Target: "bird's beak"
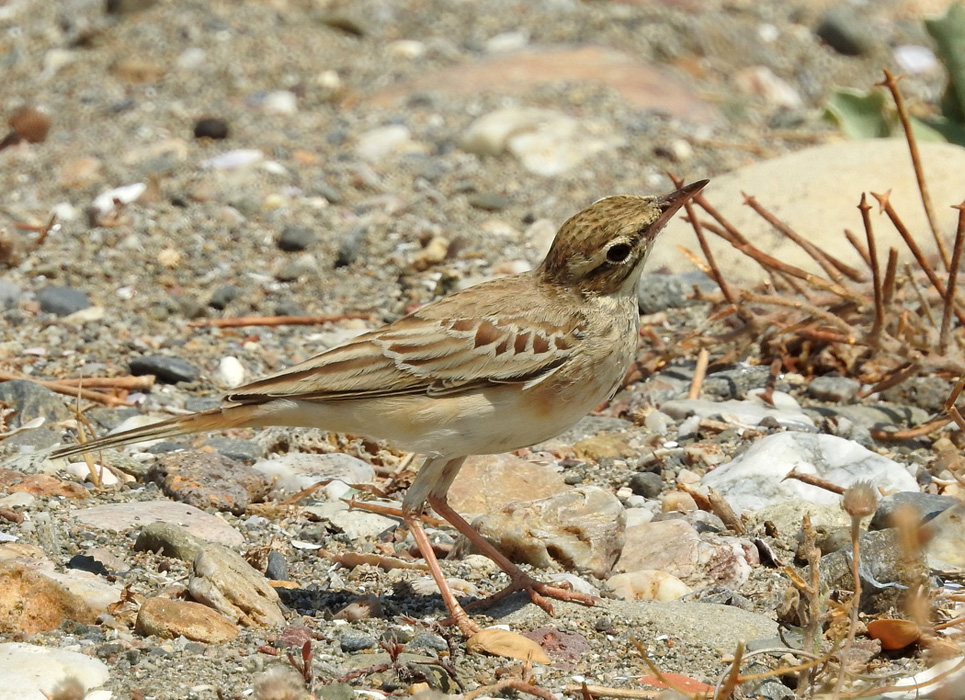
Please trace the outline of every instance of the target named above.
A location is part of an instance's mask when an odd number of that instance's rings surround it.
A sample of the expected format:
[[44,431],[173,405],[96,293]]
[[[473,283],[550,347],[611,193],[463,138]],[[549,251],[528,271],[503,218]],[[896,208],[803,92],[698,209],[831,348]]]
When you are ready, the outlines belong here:
[[676,212],[709,183],[709,180],[705,179],[684,186],[675,191],[657,198],[656,203],[660,209],[661,213],[657,220],[650,226],[650,230],[654,232],[659,232],[663,227],[673,216]]

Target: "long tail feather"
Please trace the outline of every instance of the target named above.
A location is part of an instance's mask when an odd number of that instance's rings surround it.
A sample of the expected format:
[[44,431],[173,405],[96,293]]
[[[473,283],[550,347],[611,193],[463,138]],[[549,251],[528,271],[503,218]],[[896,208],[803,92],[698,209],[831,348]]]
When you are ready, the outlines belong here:
[[211,409],[206,411],[165,420],[157,423],[109,435],[90,441],[56,449],[50,455],[55,458],[71,456],[148,440],[171,438],[187,434],[221,430],[255,425],[254,420],[261,406],[253,404]]

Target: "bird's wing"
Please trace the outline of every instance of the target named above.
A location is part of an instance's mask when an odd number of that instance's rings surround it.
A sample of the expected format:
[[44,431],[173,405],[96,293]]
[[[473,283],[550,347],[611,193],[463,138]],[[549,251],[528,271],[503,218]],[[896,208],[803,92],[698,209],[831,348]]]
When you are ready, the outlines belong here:
[[[258,403],[275,398],[323,399],[328,400],[421,393],[432,395],[441,395],[489,385],[518,382],[537,382],[558,368],[576,351],[583,336],[584,323],[581,316],[560,314],[542,314],[536,309],[525,310],[515,299],[510,305],[515,310],[478,316],[471,312],[481,310],[463,300],[453,305],[450,297],[421,308],[412,314],[382,328],[359,336],[346,344],[327,351],[278,373],[240,388],[225,399],[237,403]],[[452,313],[464,308],[465,313]]]

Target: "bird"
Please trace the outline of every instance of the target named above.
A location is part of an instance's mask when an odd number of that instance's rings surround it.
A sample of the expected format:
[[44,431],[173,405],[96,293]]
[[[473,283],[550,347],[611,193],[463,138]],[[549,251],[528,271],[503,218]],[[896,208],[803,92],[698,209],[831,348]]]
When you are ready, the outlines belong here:
[[405,316],[297,364],[236,389],[218,407],[55,449],[52,457],[68,457],[143,441],[226,429],[273,426],[309,427],[381,440],[426,458],[402,500],[401,516],[442,595],[450,620],[468,638],[480,629],[457,600],[443,574],[421,522],[426,504],[506,571],[511,583],[492,600],[525,589],[533,601],[552,613],[548,597],[593,605],[597,597],[545,584],[528,575],[491,544],[449,505],[446,494],[467,456],[501,453],[527,447],[557,436],[614,395],[625,376],[635,354],[639,335],[638,281],[655,238],[671,217],[709,182],[703,179],[661,196],[619,195],[602,198],[563,222],[544,260],[530,271],[486,281],[425,304]]

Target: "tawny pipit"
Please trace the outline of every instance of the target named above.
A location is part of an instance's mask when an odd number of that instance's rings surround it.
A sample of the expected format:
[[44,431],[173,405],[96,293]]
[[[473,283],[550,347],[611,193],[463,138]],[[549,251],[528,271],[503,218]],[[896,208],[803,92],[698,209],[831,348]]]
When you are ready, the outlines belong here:
[[602,199],[570,218],[561,227],[544,261],[533,271],[485,282],[428,304],[398,320],[294,366],[243,387],[225,398],[227,405],[60,449],[52,454],[61,457],[152,439],[231,428],[278,425],[313,427],[385,440],[427,458],[403,500],[403,517],[431,571],[452,617],[466,636],[478,631],[446,583],[419,517],[426,503],[496,562],[512,579],[507,591],[526,589],[534,601],[551,610],[543,595],[592,604],[594,597],[548,586],[529,577],[490,544],[447,504],[447,492],[467,455],[498,453],[525,447],[555,437],[614,394],[625,375],[637,347],[639,318],[636,289],[644,262],[659,231],[679,208],[706,184],[706,179],[661,197],[615,196]]

